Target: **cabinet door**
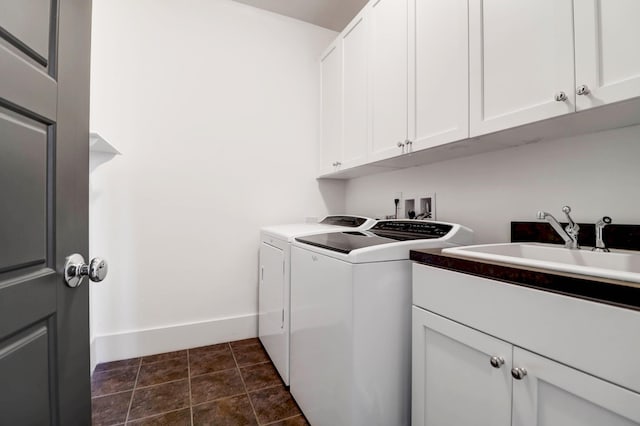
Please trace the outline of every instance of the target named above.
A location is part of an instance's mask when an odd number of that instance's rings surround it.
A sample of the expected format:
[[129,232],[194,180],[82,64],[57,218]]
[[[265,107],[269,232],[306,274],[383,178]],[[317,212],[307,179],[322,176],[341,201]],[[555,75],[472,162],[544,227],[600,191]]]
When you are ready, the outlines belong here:
[[366,159],[368,136],[368,106],[367,101],[368,97],[367,74],[367,31],[366,8],[350,24],[341,35],[343,54],[343,147],[343,155],[342,168],[352,167],[364,163]]
[[370,40],[370,56],[371,134],[369,160],[374,161],[395,156],[404,152],[398,143],[404,144],[407,138],[408,84],[408,54],[407,50],[408,42],[408,0],[374,0],[369,4]]
[[640,424],[640,395],[561,364],[516,347],[514,351],[513,362],[514,367],[525,369],[527,373],[522,380],[514,380],[513,389],[513,426],[631,426]]
[[[471,137],[493,132],[568,113],[575,110],[573,24],[573,13],[572,0],[470,0],[469,28],[470,34],[470,131]],[[562,92],[567,96],[565,101],[556,101],[556,95]]]
[[258,332],[260,339],[285,381],[288,381],[288,348],[289,344],[288,337],[288,331],[285,327],[285,288],[284,251],[278,248],[262,242],[260,246],[259,295],[259,305]]
[[637,45],[640,38],[640,26],[637,21],[640,14],[640,2],[636,0],[575,0],[574,5],[575,12],[576,74],[576,87],[586,85],[591,93],[576,97],[578,111],[596,106],[640,96],[640,50]]
[[427,148],[467,138],[469,134],[468,53],[468,0],[411,0],[409,14],[416,17],[410,20],[409,33],[409,138],[412,142],[411,149],[416,150]]
[[320,62],[321,70],[321,117],[320,152],[320,175],[336,171],[336,163],[342,161],[342,59],[341,44],[337,39],[327,50]]
[[[511,421],[511,392],[512,380],[510,375],[512,350],[512,345],[414,306],[412,332],[412,425],[476,425],[509,426]],[[491,357],[501,357],[505,363],[496,368],[491,365]]]

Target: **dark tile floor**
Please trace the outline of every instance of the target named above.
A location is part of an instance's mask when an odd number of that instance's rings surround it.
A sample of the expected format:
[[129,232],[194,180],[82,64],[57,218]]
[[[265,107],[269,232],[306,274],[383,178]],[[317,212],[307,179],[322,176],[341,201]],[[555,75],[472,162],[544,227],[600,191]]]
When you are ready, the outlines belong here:
[[92,378],[92,395],[93,425],[219,425],[223,426],[262,425],[296,426],[308,424],[267,356],[258,339],[247,339],[239,341],[101,364],[97,366]]

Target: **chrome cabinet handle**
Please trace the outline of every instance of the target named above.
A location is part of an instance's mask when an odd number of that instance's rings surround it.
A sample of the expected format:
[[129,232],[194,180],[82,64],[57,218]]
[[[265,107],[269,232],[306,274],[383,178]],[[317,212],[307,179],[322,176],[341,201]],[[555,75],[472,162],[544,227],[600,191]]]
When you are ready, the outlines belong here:
[[526,369],[522,368],[512,368],[511,373],[512,377],[517,380],[522,380],[527,374],[527,373]]
[[577,88],[576,93],[578,95],[588,95],[590,94],[590,90],[587,85],[582,85]]
[[504,363],[504,358],[496,356],[492,356],[490,359],[490,363],[492,367],[496,368],[500,368]]
[[555,95],[555,100],[559,102],[563,102],[567,101],[568,98],[565,92],[561,91]]
[[64,275],[66,284],[72,288],[78,287],[82,283],[84,276],[88,276],[91,281],[96,282],[101,282],[106,278],[108,271],[108,265],[106,261],[100,258],[93,258],[89,264],[85,264],[83,256],[79,254],[74,254],[68,257],[67,257],[64,269]]

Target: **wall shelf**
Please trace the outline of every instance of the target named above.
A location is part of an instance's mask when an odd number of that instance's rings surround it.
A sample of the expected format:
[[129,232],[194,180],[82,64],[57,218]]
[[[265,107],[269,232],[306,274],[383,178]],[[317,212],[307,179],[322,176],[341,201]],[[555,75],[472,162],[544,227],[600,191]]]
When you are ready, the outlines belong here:
[[90,152],[97,152],[110,154],[115,155],[122,155],[122,153],[106,140],[96,132],[90,132],[89,138],[90,148]]

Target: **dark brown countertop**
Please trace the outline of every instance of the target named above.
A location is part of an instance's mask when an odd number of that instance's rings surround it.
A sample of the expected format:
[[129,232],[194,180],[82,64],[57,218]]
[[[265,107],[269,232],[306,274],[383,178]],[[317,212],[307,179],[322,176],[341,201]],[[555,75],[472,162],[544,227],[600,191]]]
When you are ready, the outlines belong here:
[[640,310],[640,284],[615,280],[603,279],[575,274],[565,273],[496,262],[467,258],[462,256],[443,253],[441,249],[428,249],[424,250],[411,250],[410,259],[421,264],[499,281],[509,284],[523,286],[565,295],[636,310]]

